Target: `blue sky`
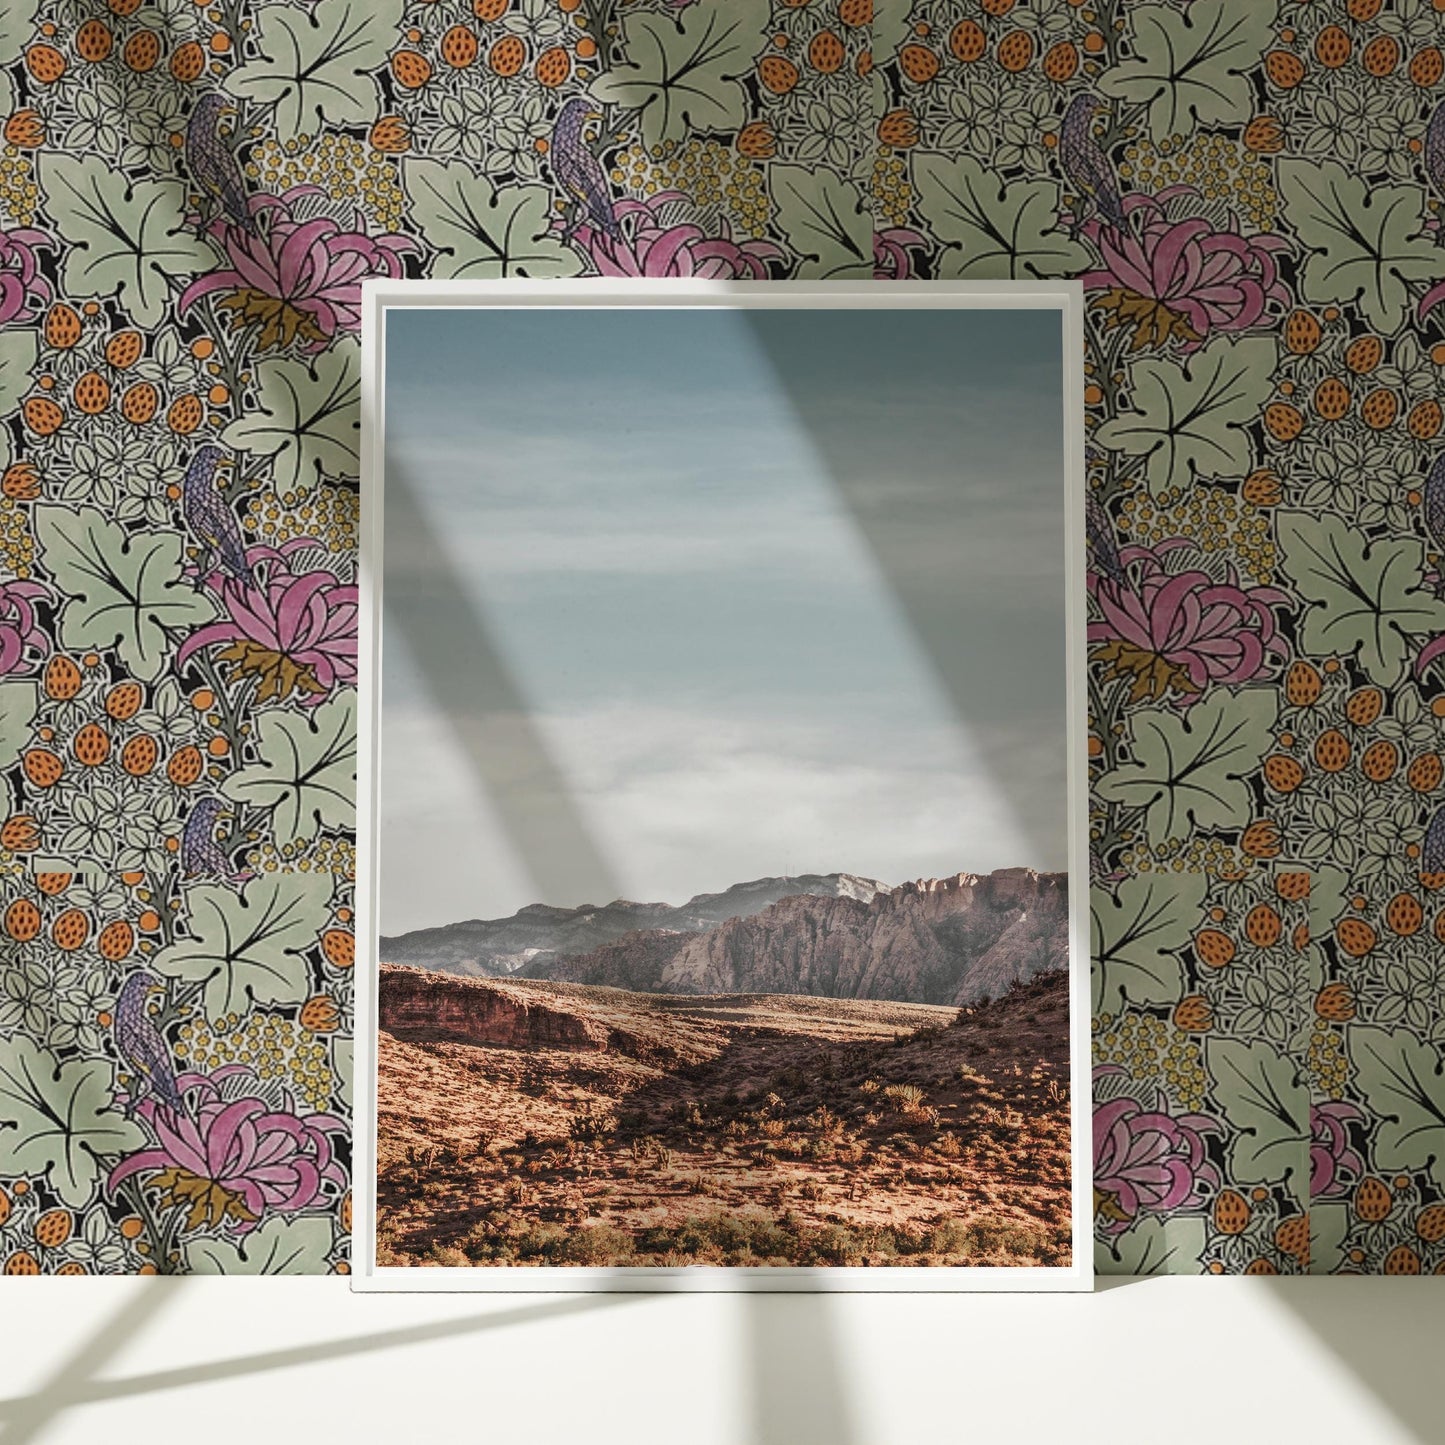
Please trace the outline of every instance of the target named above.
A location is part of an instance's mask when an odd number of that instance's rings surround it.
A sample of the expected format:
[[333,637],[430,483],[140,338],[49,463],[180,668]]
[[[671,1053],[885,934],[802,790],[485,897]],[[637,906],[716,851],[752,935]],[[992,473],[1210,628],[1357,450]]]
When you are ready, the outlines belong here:
[[846,870],[885,880],[1021,865],[1065,866],[1063,458],[1059,318],[1050,312],[908,311],[502,310],[392,310],[386,356],[387,499],[381,807],[383,932],[511,911],[531,901],[570,906],[621,895],[674,902],[767,873]]

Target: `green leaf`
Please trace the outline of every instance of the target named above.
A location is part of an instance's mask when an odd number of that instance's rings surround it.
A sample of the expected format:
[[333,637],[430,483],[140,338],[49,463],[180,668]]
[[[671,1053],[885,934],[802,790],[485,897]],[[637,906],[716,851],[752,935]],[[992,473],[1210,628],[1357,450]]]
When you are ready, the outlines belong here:
[[1310,1231],[1310,1274],[1328,1275],[1344,1261],[1344,1243],[1349,1235],[1352,1225],[1350,1206],[1345,1202],[1327,1203],[1312,1201],[1309,1209]]
[[354,1039],[346,1036],[332,1035],[332,1068],[336,1078],[335,1095],[338,1102],[344,1107],[350,1107],[353,1099],[354,1073]]
[[19,758],[29,739],[32,725],[39,705],[39,684],[33,681],[14,680],[0,683],[0,769],[8,768]]
[[34,508],[34,524],[44,564],[67,599],[60,618],[61,643],[69,648],[115,648],[134,676],[146,682],[160,676],[170,652],[167,629],[185,631],[214,617],[214,602],[182,579],[182,538],[173,534],[128,535],[120,525],[106,520],[96,508],[86,507],[76,511],[54,504]]
[[736,129],[746,116],[746,95],[737,78],[750,68],[753,55],[767,39],[762,28],[767,12],[760,7],[739,5],[736,0],[703,0],[673,17],[651,11],[630,15],[623,24],[623,58],[596,78],[589,89],[597,101],[634,112],[644,147],[653,152],[664,142],[681,141],[696,131],[727,131]]
[[403,164],[404,183],[416,229],[438,251],[430,275],[444,279],[553,278],[576,276],[582,269],[581,257],[552,232],[552,194],[545,186],[509,186],[502,190],[464,161],[409,158]]
[[801,262],[797,275],[800,279],[871,279],[873,273],[872,244],[873,223],[871,212],[856,186],[827,169],[778,164],[770,172],[777,224]]
[[403,0],[321,0],[308,10],[279,3],[260,7],[257,38],[260,54],[231,74],[228,87],[234,94],[274,108],[273,126],[282,141],[327,125],[370,124],[377,111],[377,95],[371,74],[385,66],[402,18]]
[[1146,478],[1152,490],[1191,485],[1197,476],[1237,475],[1248,469],[1252,454],[1251,439],[1244,428],[1256,419],[1271,390],[1277,350],[1273,341],[1261,337],[1235,341],[1221,336],[1193,355],[1185,366],[1169,360],[1147,359],[1136,362],[1131,371],[1131,409],[1104,423],[1094,436],[1100,446],[1134,456],[1146,456]]
[[1166,1217],[1146,1215],[1126,1232],[1111,1239],[1096,1241],[1095,1269],[1098,1274],[1141,1276],[1195,1274],[1202,1272],[1200,1261],[1205,1248],[1207,1235],[1205,1222],[1201,1217],[1181,1215]]
[[321,827],[348,828],[355,822],[357,748],[355,715],[356,693],[348,689],[304,714],[273,709],[260,713],[256,724],[259,760],[227,778],[221,792],[232,801],[273,810],[272,826],[281,844],[312,839]]
[[[0,417],[4,417],[16,409],[32,384],[38,353],[38,338],[35,332],[11,326],[0,332]],[[9,454],[8,429],[0,428],[0,433],[7,458]]]
[[1429,1170],[1436,1183],[1445,1185],[1445,1062],[1439,1050],[1407,1029],[1388,1030],[1375,1026],[1357,1025],[1349,1031],[1349,1053],[1355,1068],[1355,1084],[1364,1099],[1367,1112],[1377,1120],[1372,1159],[1381,1172]]
[[8,0],[0,9],[0,66],[9,66],[21,57],[24,47],[31,38],[33,25],[39,8],[38,0]]
[[1309,253],[1302,270],[1302,289],[1305,299],[1317,303],[1357,303],[1371,327],[1392,334],[1404,319],[1410,306],[1409,282],[1434,280],[1440,275],[1440,251],[1422,233],[1422,193],[1418,186],[1378,184],[1353,173],[1337,161],[1282,159],[1278,164],[1278,183],[1286,218]]
[[913,182],[920,212],[943,246],[936,265],[939,279],[1032,279],[1070,276],[1086,268],[1090,256],[1058,223],[1059,187],[1051,181],[1004,182],[973,157],[922,153],[913,160]]
[[61,1061],[56,1054],[21,1035],[8,1039],[0,1049],[0,1174],[7,1176],[49,1174],[49,1183],[63,1202],[71,1208],[84,1207],[105,1167],[103,1159],[139,1149],[146,1141],[142,1130],[114,1106],[110,1064],[96,1059]]
[[1252,94],[1249,72],[1257,67],[1272,39],[1277,10],[1276,0],[1196,0],[1184,11],[1155,3],[1131,8],[1131,54],[1098,79],[1101,93],[1132,105],[1148,105],[1148,125],[1155,140],[1164,141],[1177,134],[1187,135],[1199,127],[1234,122],[1251,108]]
[[187,896],[191,935],[168,946],[156,955],[151,966],[160,974],[188,983],[204,982],[203,1005],[213,1019],[234,1012],[243,1013],[256,1004],[299,1004],[309,995],[310,969],[305,955],[327,923],[334,880],[325,874],[277,873],[250,880],[240,896],[224,886],[207,885],[192,886]]
[[1100,800],[1132,809],[1147,809],[1144,828],[1154,842],[1180,838],[1195,830],[1245,826],[1253,816],[1252,795],[1244,779],[1255,771],[1272,744],[1272,731],[1278,712],[1278,697],[1272,689],[1247,689],[1235,694],[1219,687],[1182,713],[1168,708],[1145,708],[1132,713],[1132,761],[1119,765],[1100,779],[1094,791]]
[[1307,1188],[1309,1173],[1309,1090],[1297,1065],[1266,1042],[1211,1038],[1205,1049],[1205,1064],[1213,1082],[1213,1095],[1223,1114],[1235,1130],[1229,1145],[1229,1173],[1232,1180],[1246,1184],[1292,1182],[1298,1194]]
[[171,300],[171,279],[188,277],[216,265],[216,254],[185,222],[185,190],[178,182],[146,179],[132,180],[98,155],[70,155],[46,152],[38,159],[40,188],[58,233],[68,242],[63,269],[64,288],[69,295],[106,297],[118,293],[121,305],[140,326],[156,327],[165,316]]
[[256,367],[257,405],[226,427],[220,438],[227,447],[275,458],[274,485],[277,492],[308,490],[323,477],[355,478],[359,471],[360,399],[359,348],[355,343],[341,343],[309,362],[284,358],[263,361]]
[[1091,942],[1094,1013],[1118,1013],[1126,1000],[1147,1006],[1173,1002],[1183,991],[1183,966],[1178,956],[1198,924],[1207,886],[1204,875],[1170,872],[1138,874],[1122,882],[1114,896],[1096,888],[1091,897]]
[[1332,514],[1286,511],[1275,514],[1282,564],[1299,594],[1312,604],[1304,614],[1300,649],[1311,655],[1355,655],[1370,679],[1388,688],[1401,680],[1414,647],[1411,638],[1445,631],[1445,603],[1419,585],[1425,562],[1423,542],[1396,538],[1372,541],[1343,518]]
[[329,1217],[305,1216],[294,1218],[274,1216],[236,1243],[224,1238],[192,1238],[184,1249],[184,1261],[186,1273],[198,1275],[304,1275],[327,1274],[330,1269],[328,1258],[334,1243],[333,1227]]

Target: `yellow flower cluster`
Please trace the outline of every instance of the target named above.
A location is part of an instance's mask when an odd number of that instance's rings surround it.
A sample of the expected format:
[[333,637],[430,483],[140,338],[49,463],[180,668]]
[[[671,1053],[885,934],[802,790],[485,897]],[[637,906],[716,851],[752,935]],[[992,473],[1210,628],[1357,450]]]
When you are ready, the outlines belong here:
[[323,484],[304,494],[287,493],[284,499],[271,492],[255,496],[248,502],[243,520],[244,527],[264,543],[278,545],[298,537],[313,537],[333,552],[348,553],[356,550],[359,521],[359,493],[351,489]]
[[881,219],[889,226],[900,227],[907,223],[914,196],[905,160],[898,152],[883,146],[875,159],[871,180],[871,191]]
[[1177,839],[1158,844],[1148,851],[1127,850],[1120,860],[1128,867],[1134,867],[1136,871],[1167,871],[1234,878],[1254,865],[1254,860],[1240,853],[1237,849],[1217,838],[1194,837],[1187,840]]
[[274,843],[266,842],[248,851],[247,862],[251,868],[268,873],[330,873],[350,879],[355,878],[355,848],[348,840],[323,836],[315,840],[284,844],[278,848]]
[[771,208],[760,167],[720,143],[693,138],[684,144],[664,143],[654,155],[636,141],[618,155],[612,174],[613,181],[643,198],[668,190],[681,190],[701,206],[718,206],[743,236],[756,239],[765,235]]
[[1093,1054],[1095,1065],[1121,1065],[1133,1078],[1161,1078],[1187,1112],[1202,1107],[1208,1082],[1198,1045],[1193,1039],[1164,1020],[1152,1015],[1126,1012],[1116,1017],[1105,1013],[1094,1021]]
[[1155,496],[1142,488],[1125,498],[1121,506],[1121,526],[1139,545],[1152,545],[1174,535],[1187,538],[1206,554],[1231,548],[1244,574],[1257,585],[1272,582],[1278,554],[1264,513],[1225,488],[1199,486],[1186,489],[1172,487]]
[[8,498],[0,498],[0,558],[17,579],[25,580],[31,576],[35,547],[26,509]]
[[318,138],[303,135],[283,143],[268,139],[259,142],[253,151],[245,171],[251,179],[275,194],[297,185],[313,185],[322,189],[330,199],[350,202],[359,208],[375,226],[393,232],[402,225],[404,199],[392,161],[354,137],[330,132]]
[[0,154],[0,204],[11,223],[17,227],[32,226],[39,201],[39,189],[33,173],[32,163],[15,146],[7,145]]
[[238,1063],[251,1067],[262,1082],[278,1080],[313,1110],[328,1107],[336,1080],[329,1064],[327,1047],[293,1021],[279,1015],[257,1012],[243,1020],[234,1012],[219,1020],[196,1019],[183,1023],[174,1051],[178,1061],[197,1070],[213,1070],[225,1064]]
[[1312,1029],[1307,1050],[1307,1067],[1315,1090],[1336,1101],[1343,1097],[1349,1071],[1349,1064],[1339,1032],[1325,1022],[1317,1019]]
[[1187,184],[1198,190],[1207,200],[1224,202],[1253,229],[1268,231],[1273,229],[1279,201],[1269,166],[1236,141],[1221,135],[1200,134],[1187,141],[1176,135],[1156,144],[1145,137],[1129,144],[1119,170],[1120,178],[1138,190],[1152,193],[1172,185]]

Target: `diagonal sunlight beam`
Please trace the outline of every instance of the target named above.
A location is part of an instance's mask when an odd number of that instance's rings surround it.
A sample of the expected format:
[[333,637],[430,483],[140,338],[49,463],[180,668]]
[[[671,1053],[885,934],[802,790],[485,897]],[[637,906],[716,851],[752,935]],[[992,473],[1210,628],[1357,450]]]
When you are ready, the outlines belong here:
[[[580,898],[607,903],[623,893],[614,870],[597,846],[573,796],[571,786],[538,731],[530,708],[419,498],[420,486],[393,456],[386,467],[383,629],[388,639],[402,639],[476,777],[490,797],[518,859],[536,883],[536,900],[570,903]],[[382,864],[385,868],[385,838],[381,838]]]
[[69,1356],[38,1389],[27,1395],[0,1401],[0,1420],[5,1421],[0,1440],[5,1445],[27,1445],[41,1436],[59,1415],[76,1403],[76,1391],[95,1376],[113,1356],[133,1342],[159,1313],[175,1302],[178,1291],[185,1287],[180,1279],[170,1279],[132,1288],[124,1304]]
[[26,1445],[64,1409],[322,1363],[397,1348],[420,1345],[488,1330],[529,1324],[647,1299],[641,1294],[588,1295],[321,1342],[114,1379],[95,1379],[96,1371],[137,1332],[138,1327],[169,1302],[172,1292],[184,1286],[179,1279],[157,1281],[139,1292],[139,1302],[127,1305],[86,1347],[66,1361],[47,1384],[34,1394],[0,1400],[0,1420],[7,1421],[0,1445]]

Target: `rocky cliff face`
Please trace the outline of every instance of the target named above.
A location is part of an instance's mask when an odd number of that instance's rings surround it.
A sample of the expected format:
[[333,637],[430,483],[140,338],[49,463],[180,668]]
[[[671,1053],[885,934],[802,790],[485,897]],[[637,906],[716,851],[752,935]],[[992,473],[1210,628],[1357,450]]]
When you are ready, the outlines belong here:
[[910,883],[870,898],[799,896],[785,898],[748,917],[734,918],[702,934],[634,933],[600,949],[537,966],[539,976],[646,991],[683,994],[770,993],[960,1005],[1003,995],[1012,982],[1068,966],[1067,877],[1011,868],[988,875],[965,874]]
[[561,956],[587,953],[637,931],[692,933],[709,930],[733,918],[749,916],[790,895],[810,895],[866,900],[886,890],[886,884],[848,874],[837,874],[755,879],[719,893],[697,895],[681,907],[619,900],[602,907],[589,905],[568,909],[533,904],[504,919],[467,921],[380,939],[381,960],[474,977],[498,977],[520,972],[522,976],[551,977],[546,965]]
[[560,1048],[602,1051],[608,1047],[608,1032],[572,1011],[550,1007],[544,999],[482,982],[430,974],[416,967],[381,965],[379,987],[379,1027],[399,1040],[442,1041],[513,1048]]

